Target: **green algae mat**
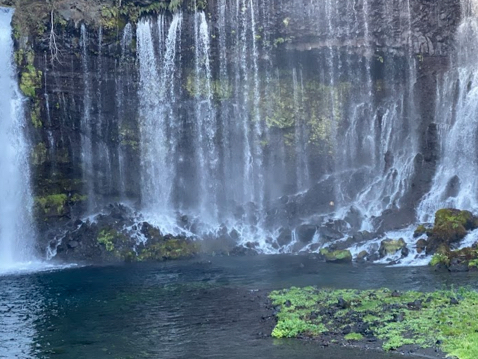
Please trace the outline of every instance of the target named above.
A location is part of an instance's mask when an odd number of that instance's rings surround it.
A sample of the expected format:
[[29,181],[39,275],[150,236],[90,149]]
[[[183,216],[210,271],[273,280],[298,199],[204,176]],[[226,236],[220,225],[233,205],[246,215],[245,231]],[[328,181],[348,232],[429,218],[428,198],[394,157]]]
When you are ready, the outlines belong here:
[[271,335],[277,338],[318,338],[328,336],[338,336],[349,342],[380,339],[384,350],[397,350],[406,345],[411,345],[420,348],[430,348],[437,347],[449,356],[461,359],[478,359],[478,293],[469,289],[446,290],[427,293],[411,291],[403,292],[392,291],[388,289],[368,290],[346,290],[321,289],[313,287],[294,288],[271,292],[270,298],[277,311],[277,323]]

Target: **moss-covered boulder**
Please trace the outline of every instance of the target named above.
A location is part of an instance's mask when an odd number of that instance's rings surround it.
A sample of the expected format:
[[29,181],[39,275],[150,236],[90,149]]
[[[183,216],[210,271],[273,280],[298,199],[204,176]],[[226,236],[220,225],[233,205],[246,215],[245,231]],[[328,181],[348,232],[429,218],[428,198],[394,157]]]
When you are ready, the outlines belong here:
[[350,251],[348,250],[338,250],[332,251],[326,248],[322,248],[319,253],[325,258],[326,262],[339,263],[348,263],[352,262],[352,255]]
[[392,255],[402,250],[406,247],[406,242],[401,238],[397,240],[391,239],[386,239],[381,242],[379,250],[379,254],[381,258],[385,257],[388,255]]
[[438,249],[432,258],[429,264],[436,268],[443,268],[448,270],[452,272],[461,272],[471,270],[475,270],[478,265],[478,249],[469,247],[458,250],[451,250],[445,245],[441,245]]
[[435,254],[439,247],[443,246],[448,246],[461,240],[467,235],[467,231],[478,228],[478,222],[476,217],[471,212],[454,209],[441,209],[436,212],[434,226],[430,232],[426,250],[427,254]]

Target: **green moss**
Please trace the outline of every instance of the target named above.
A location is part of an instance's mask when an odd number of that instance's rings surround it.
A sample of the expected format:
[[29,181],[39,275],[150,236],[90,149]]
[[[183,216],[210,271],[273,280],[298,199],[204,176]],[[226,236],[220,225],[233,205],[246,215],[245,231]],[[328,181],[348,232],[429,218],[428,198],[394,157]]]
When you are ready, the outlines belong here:
[[[296,288],[271,292],[270,297],[274,306],[280,306],[280,311],[277,315],[278,323],[272,334],[275,337],[319,336],[324,332],[340,335],[345,326],[352,326],[358,321],[367,323],[374,336],[383,341],[384,350],[397,349],[409,343],[423,348],[432,347],[439,343],[444,352],[459,359],[473,359],[477,357],[478,347],[478,293],[468,289],[441,291],[426,293],[411,291],[396,294],[387,289],[371,290],[336,290],[308,287],[303,289]],[[351,333],[345,340],[359,340],[360,333]]]
[[228,99],[233,95],[233,89],[230,83],[223,81],[217,80],[213,80],[208,83],[207,79],[205,77],[197,78],[195,74],[191,73],[187,76],[184,87],[188,94],[192,97],[203,96],[207,96],[210,91],[216,100],[220,101]]
[[358,333],[350,333],[344,336],[345,341],[346,340],[353,341],[359,341],[363,339],[364,338],[362,334]]
[[435,227],[447,226],[450,225],[455,228],[462,226],[467,229],[472,229],[474,226],[474,218],[471,212],[467,211],[462,211],[454,209],[441,209],[436,212],[435,217]]
[[297,124],[303,125],[307,136],[306,141],[310,144],[319,145],[327,147],[327,151],[333,151],[333,133],[336,126],[342,119],[343,113],[343,106],[349,93],[350,83],[339,83],[334,88],[313,79],[304,79],[303,84],[294,87],[293,75],[289,73],[284,73],[279,77],[272,79],[269,87],[270,91],[266,94],[268,101],[260,101],[261,110],[265,115],[267,127],[281,130],[285,138],[285,143],[289,146],[293,146],[295,142],[295,128]]
[[[171,0],[168,6],[168,10],[172,12],[177,11],[180,7],[182,4],[182,0]],[[207,4],[207,1],[202,1],[201,0],[197,1],[197,3],[198,8],[201,9],[201,5],[203,10],[204,9],[206,4]]]
[[32,109],[31,110],[31,119],[32,123],[35,128],[41,128],[43,124],[42,123],[40,119],[40,103],[37,98],[35,101]]
[[88,196],[85,195],[75,194],[71,197],[71,202],[83,202],[87,200]]
[[116,28],[118,23],[119,8],[115,6],[102,5],[101,10],[101,25],[107,30]]
[[16,10],[12,22],[14,38],[18,40],[31,38],[38,37],[44,34],[47,28],[51,7],[50,2],[42,2],[27,0],[17,0],[15,3],[15,8]]
[[137,259],[140,261],[156,260],[158,261],[185,258],[191,257],[195,255],[199,252],[199,247],[197,243],[181,239],[169,239],[161,242],[150,245],[142,249],[138,255]]
[[383,240],[381,243],[379,250],[380,255],[383,257],[394,254],[400,250],[402,250],[406,245],[405,241],[401,238],[397,240],[389,239]]
[[468,264],[468,267],[471,268],[478,268],[478,258],[476,259],[470,260]]
[[292,287],[285,296],[283,292],[272,292],[270,296],[274,305],[278,305],[282,308],[278,316],[278,321],[271,335],[276,338],[289,338],[296,337],[300,335],[311,336],[316,336],[328,329],[318,320],[306,320],[310,315],[310,310],[316,303],[317,297],[312,288],[299,289]]
[[21,70],[19,86],[24,95],[30,98],[31,105],[30,110],[30,115],[33,126],[36,128],[42,127],[40,107],[41,109],[41,102],[38,96],[38,91],[42,85],[42,71],[36,69],[34,65],[34,55],[33,51],[27,51],[20,49],[14,54],[15,61]]
[[116,231],[114,230],[108,230],[104,229],[99,232],[97,239],[98,243],[99,243],[105,246],[107,251],[112,252],[115,250],[115,246],[113,241],[117,235]]
[[443,241],[450,242],[457,241],[465,237],[467,233],[467,229],[472,229],[474,226],[473,215],[468,211],[461,211],[453,209],[441,209],[436,212],[434,226],[432,230],[432,236]]
[[437,254],[434,254],[429,264],[429,265],[434,266],[436,266],[442,264],[446,266],[447,266],[450,264],[450,260],[448,256],[444,254],[440,253],[435,253]]
[[38,90],[41,86],[42,71],[36,69],[32,64],[28,64],[25,68],[21,75],[20,84],[20,88],[24,95],[35,99],[37,88]]
[[351,262],[352,260],[352,255],[350,251],[348,250],[341,250],[331,251],[326,248],[322,248],[319,253],[323,256],[325,257],[326,261],[331,262]]
[[469,247],[458,250],[451,251],[446,245],[441,245],[431,259],[430,264],[432,266],[442,265],[448,268],[450,268],[451,263],[458,264],[466,264],[470,268],[476,268],[478,265],[478,250],[475,248],[471,248]]
[[468,211],[462,211],[455,209],[441,209],[436,212],[435,217],[434,227],[428,232],[429,238],[428,237],[427,253],[434,254],[439,247],[444,245],[449,247],[453,243],[457,242],[464,238],[467,234],[467,230],[471,230],[477,228],[477,219]]
[[63,194],[54,194],[42,197],[36,197],[35,202],[36,206],[42,210],[44,214],[50,214],[61,215],[66,212],[65,206],[68,198],[67,195],[62,193]]
[[47,158],[47,150],[45,145],[43,142],[39,142],[33,149],[31,155],[31,161],[33,165],[37,166],[42,164],[46,162]]

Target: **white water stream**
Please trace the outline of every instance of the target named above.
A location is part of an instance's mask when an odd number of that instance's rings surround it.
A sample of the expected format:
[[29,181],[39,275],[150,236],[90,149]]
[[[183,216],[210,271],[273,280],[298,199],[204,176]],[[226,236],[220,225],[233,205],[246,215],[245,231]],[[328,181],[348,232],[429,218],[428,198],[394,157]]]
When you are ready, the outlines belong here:
[[28,159],[29,155],[29,147],[25,132],[25,117],[23,105],[23,98],[20,94],[16,79],[16,75],[13,63],[13,47],[11,23],[13,13],[11,9],[0,8],[0,94],[0,151],[0,271],[11,270],[12,268],[28,266],[34,258],[35,233],[32,222],[32,212],[33,200],[30,188],[30,175]]

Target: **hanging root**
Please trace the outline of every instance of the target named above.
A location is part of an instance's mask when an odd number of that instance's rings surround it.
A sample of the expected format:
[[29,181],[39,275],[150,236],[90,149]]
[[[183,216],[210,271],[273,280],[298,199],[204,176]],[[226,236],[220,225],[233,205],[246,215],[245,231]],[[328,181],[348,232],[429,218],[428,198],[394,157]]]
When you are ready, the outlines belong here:
[[54,29],[54,10],[52,9],[50,13],[50,30],[49,41],[50,57],[50,61],[52,65],[53,65],[55,61],[59,63],[61,63],[59,56],[60,55],[60,51],[57,44],[56,39],[57,36]]

